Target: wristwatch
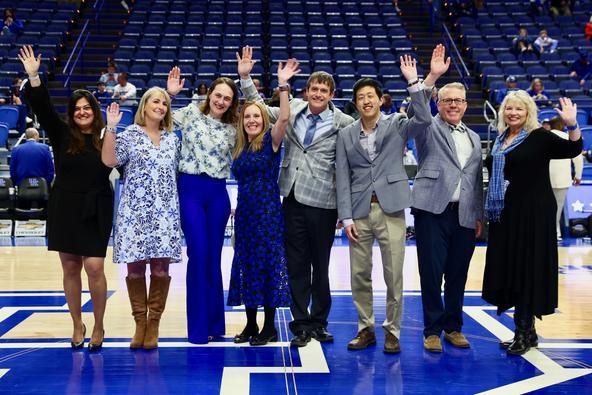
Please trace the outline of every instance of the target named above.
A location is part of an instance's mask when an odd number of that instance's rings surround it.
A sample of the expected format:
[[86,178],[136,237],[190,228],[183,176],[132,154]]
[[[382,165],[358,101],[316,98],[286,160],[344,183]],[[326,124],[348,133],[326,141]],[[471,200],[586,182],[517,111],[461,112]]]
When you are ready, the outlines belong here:
[[290,91],[290,85],[287,83],[283,85],[278,85],[278,89],[280,92],[289,91]]

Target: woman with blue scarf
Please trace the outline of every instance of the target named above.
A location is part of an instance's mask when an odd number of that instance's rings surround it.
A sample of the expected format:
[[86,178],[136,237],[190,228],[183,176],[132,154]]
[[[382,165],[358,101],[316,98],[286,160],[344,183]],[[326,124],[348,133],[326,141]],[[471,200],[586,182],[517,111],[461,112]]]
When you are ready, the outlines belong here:
[[581,134],[576,119],[577,108],[568,97],[560,99],[561,109],[556,110],[569,129],[569,140],[565,140],[540,127],[537,118],[537,108],[535,102],[524,90],[509,92],[499,108],[498,135],[490,156],[485,160],[490,175],[486,209],[489,222],[489,234],[482,296],[484,300],[496,306],[498,315],[514,306],[515,335],[513,341],[500,343],[508,354],[521,355],[539,344],[534,325],[534,318],[554,313],[558,300],[558,258],[555,220],[556,204],[549,178],[549,163],[551,159],[573,158],[582,152]]

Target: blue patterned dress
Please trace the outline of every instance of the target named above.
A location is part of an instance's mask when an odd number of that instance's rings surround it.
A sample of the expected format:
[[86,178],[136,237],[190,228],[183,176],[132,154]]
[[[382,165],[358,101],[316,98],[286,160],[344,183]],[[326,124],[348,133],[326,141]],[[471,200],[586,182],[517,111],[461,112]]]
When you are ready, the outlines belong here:
[[278,183],[280,154],[273,151],[271,135],[269,130],[264,137],[262,150],[253,152],[247,147],[232,165],[232,171],[238,183],[238,199],[235,218],[235,246],[227,304],[231,306],[244,305],[248,308],[255,308],[259,306],[272,307],[289,306],[290,302],[283,236],[283,220]]
[[129,263],[147,260],[153,258],[170,258],[170,263],[181,261],[181,238],[178,195],[176,185],[176,177],[180,148],[179,140],[174,133],[161,131],[160,147],[155,146],[149,136],[138,125],[133,124],[117,135],[115,152],[119,165],[124,167],[125,182],[122,191],[115,225],[113,263]]

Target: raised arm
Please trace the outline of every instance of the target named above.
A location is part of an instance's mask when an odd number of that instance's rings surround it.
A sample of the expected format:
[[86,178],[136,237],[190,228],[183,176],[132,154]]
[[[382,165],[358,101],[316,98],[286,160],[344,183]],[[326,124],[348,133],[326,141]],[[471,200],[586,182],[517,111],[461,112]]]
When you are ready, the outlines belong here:
[[273,149],[277,152],[284,138],[290,115],[289,92],[290,88],[288,82],[292,77],[300,72],[299,63],[296,59],[289,59],[284,67],[281,62],[278,65],[278,84],[280,91],[280,106],[278,118],[273,127],[271,132]]
[[438,44],[433,50],[432,57],[430,63],[430,71],[428,75],[424,81],[424,85],[428,87],[433,87],[438,79],[442,75],[447,71],[449,67],[451,62],[450,57],[445,58],[445,48],[442,44]]
[[182,89],[185,82],[185,78],[181,79],[181,71],[179,67],[175,66],[170,70],[167,81],[167,92],[171,97],[177,95]]
[[105,135],[104,133],[101,155],[102,162],[107,166],[112,168],[118,166],[118,162],[115,151],[116,139],[116,129],[117,125],[122,118],[122,114],[119,110],[119,105],[114,102],[107,109],[107,125],[105,128]]
[[39,87],[41,84],[40,78],[38,72],[40,67],[41,59],[41,53],[36,58],[33,50],[31,46],[23,46],[20,51],[18,55],[19,60],[23,63],[24,68],[29,78],[30,83],[32,87]]
[[581,137],[581,131],[577,122],[577,104],[573,103],[570,98],[564,97],[559,99],[561,109],[555,108],[555,110],[561,118],[565,124],[569,132],[568,134],[571,141],[578,141]]

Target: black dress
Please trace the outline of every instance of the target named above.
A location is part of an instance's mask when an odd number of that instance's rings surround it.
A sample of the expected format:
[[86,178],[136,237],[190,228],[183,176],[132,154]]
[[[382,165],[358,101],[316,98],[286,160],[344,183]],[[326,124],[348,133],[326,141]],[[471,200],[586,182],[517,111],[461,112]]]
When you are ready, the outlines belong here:
[[[505,178],[509,183],[506,191],[503,210],[501,214],[500,222],[490,222],[482,296],[484,300],[498,307],[498,315],[516,305],[527,308],[536,317],[553,313],[558,303],[558,258],[556,236],[556,202],[551,187],[549,173],[549,160],[554,159],[571,158],[577,156],[582,151],[582,140],[576,141],[565,140],[542,128],[534,131],[517,147],[506,156],[504,172]],[[492,157],[487,157],[486,164],[491,174]]]
[[49,250],[91,257],[105,257],[112,226],[113,210],[113,193],[109,179],[111,169],[102,163],[101,154],[92,144],[92,135],[85,135],[85,150],[75,155],[67,153],[70,135],[67,124],[58,116],[52,104],[48,91],[44,85],[34,88],[27,84],[26,89],[27,100],[43,128],[48,134],[53,149],[56,177],[49,197],[47,228]]

